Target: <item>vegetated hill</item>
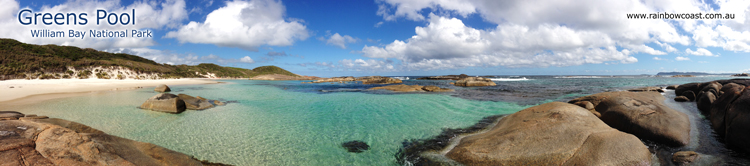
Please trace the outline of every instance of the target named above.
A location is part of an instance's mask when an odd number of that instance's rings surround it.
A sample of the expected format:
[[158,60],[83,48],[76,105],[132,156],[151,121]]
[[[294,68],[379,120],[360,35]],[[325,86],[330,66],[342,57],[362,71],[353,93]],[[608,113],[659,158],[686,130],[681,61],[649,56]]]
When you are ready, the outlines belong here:
[[69,71],[69,67],[80,71],[78,76],[92,74],[89,70],[95,67],[102,67],[106,68],[121,67],[129,69],[139,74],[154,74],[161,78],[200,78],[211,73],[217,77],[248,78],[263,74],[277,74],[293,76],[297,75],[276,66],[264,66],[253,69],[254,70],[231,67],[223,67],[215,64],[205,63],[193,66],[185,65],[178,65],[160,64],[148,59],[133,55],[118,53],[103,52],[88,48],[82,49],[77,47],[52,45],[36,45],[23,43],[12,39],[0,39],[0,80],[8,79],[41,78],[64,78],[77,77],[73,73],[73,71]]

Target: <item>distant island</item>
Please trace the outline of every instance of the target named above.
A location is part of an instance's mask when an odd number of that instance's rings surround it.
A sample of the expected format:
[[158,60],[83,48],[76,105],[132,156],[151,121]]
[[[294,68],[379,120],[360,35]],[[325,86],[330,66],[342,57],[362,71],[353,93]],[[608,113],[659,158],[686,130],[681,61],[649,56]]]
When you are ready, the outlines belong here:
[[275,66],[263,66],[252,69],[248,69],[232,67],[225,67],[209,63],[202,63],[196,66],[160,64],[154,61],[138,56],[119,53],[112,53],[100,51],[89,48],[84,49],[71,46],[45,45],[36,45],[23,43],[12,39],[0,39],[0,80],[19,79],[65,79],[74,78],[85,79],[89,78],[110,79],[157,79],[180,78],[255,78],[268,80],[291,79],[312,79],[313,77],[301,76]]
[[657,76],[672,75],[729,75],[738,74],[736,73],[714,73],[696,72],[660,72],[656,74]]

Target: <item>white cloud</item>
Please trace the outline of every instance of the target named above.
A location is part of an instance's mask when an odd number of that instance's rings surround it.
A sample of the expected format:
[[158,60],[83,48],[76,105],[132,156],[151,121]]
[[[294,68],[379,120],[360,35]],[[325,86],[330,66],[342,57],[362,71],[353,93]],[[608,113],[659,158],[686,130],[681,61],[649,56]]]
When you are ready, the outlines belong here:
[[690,60],[690,59],[686,57],[679,56],[675,58],[675,60],[680,61],[686,61]]
[[666,60],[658,57],[654,57],[653,60]]
[[[40,21],[35,25],[23,25],[18,21],[19,3],[14,0],[0,0],[0,38],[10,38],[18,40],[25,43],[40,44],[52,44],[92,48],[100,50],[119,48],[135,48],[151,46],[157,43],[151,38],[137,38],[133,37],[119,38],[102,38],[90,37],[89,30],[99,30],[122,31],[126,29],[131,30],[161,29],[175,27],[188,18],[184,0],[148,1],[137,1],[129,5],[122,5],[119,0],[91,1],[83,1],[79,0],[67,1],[61,4],[52,6],[44,6],[38,9],[30,8],[34,13],[87,13],[87,25],[73,24],[73,19],[69,25],[45,25]],[[97,25],[96,13],[91,13],[100,9],[112,13],[131,13],[134,8],[136,11],[136,16],[135,25],[131,24],[125,25],[109,25],[106,21]],[[64,31],[66,37],[57,38],[35,37],[31,37],[31,30],[38,30],[40,29],[46,29],[58,31]],[[69,30],[86,31],[85,38],[67,37]],[[27,16],[32,17],[34,15],[25,13],[23,17]]]
[[326,44],[330,45],[337,46],[343,49],[346,49],[346,44],[349,43],[355,43],[359,40],[355,38],[348,35],[343,35],[343,36],[337,33],[335,33],[327,39],[323,38],[320,38],[326,41]]
[[677,52],[678,50],[670,45],[666,43],[662,43],[658,41],[655,41],[655,43],[663,48],[668,52]]
[[258,51],[258,47],[262,45],[281,46],[288,46],[293,44],[297,40],[305,40],[309,35],[305,25],[302,24],[300,20],[291,19],[287,22],[284,18],[285,8],[280,1],[264,0],[256,0],[246,1],[237,0],[226,2],[226,6],[220,8],[213,11],[207,15],[205,22],[201,23],[192,21],[182,27],[178,30],[169,32],[164,36],[167,38],[175,38],[182,43],[196,43],[213,44],[226,47],[236,47],[251,51]]
[[383,4],[380,4],[377,13],[378,15],[383,16],[384,19],[388,21],[393,21],[400,17],[404,17],[410,20],[416,20],[414,21],[424,20],[425,18],[421,12],[420,14],[421,9],[426,8],[437,8],[439,7],[448,11],[453,11],[465,17],[470,14],[475,12],[476,8],[472,3],[468,1],[446,0],[382,0]]
[[[681,52],[674,47],[676,45],[704,47],[689,54],[709,56],[718,56],[703,48],[708,47],[718,47],[728,51],[737,51],[750,52],[750,2],[725,0],[715,2],[718,7],[713,7],[710,2],[673,0],[651,1],[628,0],[622,1],[576,0],[501,0],[381,0],[378,13],[386,22],[401,19],[429,22],[427,27],[416,27],[416,34],[407,40],[396,40],[384,46],[365,46],[362,50],[363,56],[371,58],[393,58],[401,60],[411,69],[429,69],[431,64],[446,67],[479,66],[534,67],[579,65],[589,63],[610,63],[607,61],[630,63],[638,61],[630,55],[641,53],[656,55]],[[626,14],[658,12],[677,13],[725,13],[736,14],[736,18],[729,20],[695,20],[627,19]],[[497,24],[497,28],[477,29],[456,23],[439,23],[433,18],[452,19],[458,15],[464,17],[470,14],[479,14],[485,21]],[[448,29],[433,29],[429,27],[449,24],[462,26],[443,26]],[[647,46],[651,43],[658,45],[663,51]]]
[[371,58],[395,58],[401,60],[408,69],[425,70],[479,66],[534,67],[563,66],[580,65],[590,63],[597,64],[612,61],[623,63],[635,63],[637,59],[629,55],[635,52],[649,52],[659,54],[664,53],[643,45],[629,45],[633,50],[624,49],[619,51],[616,48],[616,43],[602,33],[594,31],[576,31],[564,26],[546,24],[534,27],[529,27],[521,25],[507,24],[498,25],[495,29],[481,30],[468,27],[459,19],[431,15],[428,26],[415,28],[416,35],[404,41],[397,40],[383,47],[375,46],[365,46],[362,50],[363,56]]
[[251,58],[249,56],[245,56],[239,60],[241,61],[239,62],[248,63],[254,63],[255,61]]
[[692,50],[688,48],[684,51],[688,54],[700,56],[719,56],[713,54],[709,51],[703,48],[697,48],[696,51],[692,51]]
[[383,25],[384,23],[385,22],[381,21],[377,23],[373,26],[377,28]]

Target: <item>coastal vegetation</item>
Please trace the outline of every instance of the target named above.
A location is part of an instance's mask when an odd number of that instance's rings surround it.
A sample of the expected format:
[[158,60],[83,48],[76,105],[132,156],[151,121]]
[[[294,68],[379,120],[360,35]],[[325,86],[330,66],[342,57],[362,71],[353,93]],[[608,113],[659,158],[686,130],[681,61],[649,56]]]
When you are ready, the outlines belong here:
[[[11,79],[38,78],[43,79],[66,78],[88,78],[93,74],[91,69],[96,67],[109,68],[115,68],[120,67],[128,69],[138,74],[153,74],[161,78],[202,78],[208,75],[224,78],[249,78],[260,75],[269,74],[276,74],[292,76],[299,76],[284,69],[274,66],[263,66],[252,69],[248,69],[232,67],[224,67],[209,63],[202,63],[198,65],[177,65],[163,64],[138,56],[120,53],[112,53],[86,48],[81,48],[69,46],[47,45],[36,45],[23,43],[12,39],[0,39],[0,80]],[[109,73],[94,71],[95,77],[107,79],[112,78],[122,79],[126,77],[117,73]]]

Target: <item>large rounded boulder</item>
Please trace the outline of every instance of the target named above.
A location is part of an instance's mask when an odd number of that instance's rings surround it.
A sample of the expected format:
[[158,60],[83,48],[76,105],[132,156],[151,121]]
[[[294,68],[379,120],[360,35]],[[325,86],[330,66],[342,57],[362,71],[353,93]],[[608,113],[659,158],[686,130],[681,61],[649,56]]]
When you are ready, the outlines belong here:
[[50,119],[10,120],[0,120],[0,165],[122,165],[151,165],[155,166],[180,165],[201,165],[201,163],[190,156],[149,143],[135,141],[110,135],[82,124],[55,118]]
[[496,125],[486,132],[468,136],[460,140],[458,144],[445,155],[449,158],[466,165],[650,165],[651,155],[646,146],[635,136],[619,131],[608,126],[587,110],[576,105],[559,102],[551,102],[522,110],[499,120]]
[[716,99],[712,105],[708,118],[711,122],[712,127],[716,132],[718,136],[724,136],[725,132],[725,115],[727,111],[730,107],[733,102],[740,96],[742,92],[745,88],[745,86],[733,83],[728,83],[723,86],[721,90],[723,93],[720,97]]
[[178,98],[184,101],[186,108],[186,109],[195,110],[202,110],[214,107],[214,105],[204,98],[197,98],[189,95],[183,94],[177,94]]
[[478,86],[496,86],[496,82],[495,84],[491,79],[482,77],[467,77],[465,78],[464,78],[455,82],[454,85],[457,86],[463,86],[467,87]]
[[154,89],[154,91],[163,93],[166,92],[170,92],[171,90],[167,85],[163,84],[159,85]]
[[589,101],[595,105],[595,111],[600,113],[602,121],[612,127],[624,132],[630,133],[642,139],[650,140],[670,146],[683,146],[689,144],[690,134],[690,123],[687,115],[670,108],[662,103],[665,99],[662,95],[656,92],[605,92],[570,100],[571,103],[582,101]]
[[167,93],[160,93],[150,98],[146,101],[140,106],[141,109],[145,109],[162,112],[173,113],[180,113],[185,111],[186,107],[185,102],[176,95]]
[[727,110],[724,118],[725,122],[725,141],[727,146],[737,150],[746,152],[750,152],[750,144],[747,142],[750,141],[750,90],[746,87],[730,106],[731,107]]

